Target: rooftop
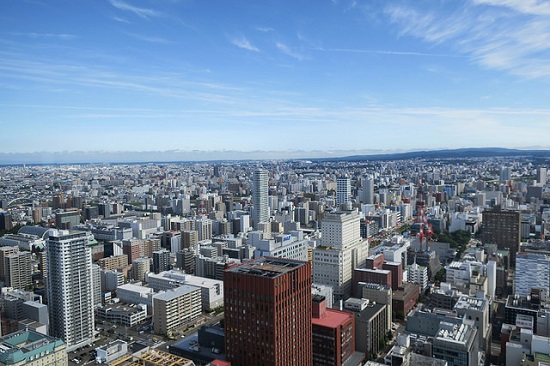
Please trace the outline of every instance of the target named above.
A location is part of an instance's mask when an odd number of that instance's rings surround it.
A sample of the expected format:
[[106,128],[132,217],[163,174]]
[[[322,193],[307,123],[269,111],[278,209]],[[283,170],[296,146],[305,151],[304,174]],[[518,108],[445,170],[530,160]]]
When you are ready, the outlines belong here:
[[238,266],[236,266],[227,270],[229,272],[241,273],[261,277],[267,277],[274,278],[291,271],[298,267],[307,265],[307,262],[293,260],[281,258],[269,257],[262,257],[255,260],[250,261]]
[[30,360],[39,358],[41,354],[55,352],[57,347],[64,346],[64,342],[62,340],[42,334],[32,330],[25,331],[19,331],[12,333],[0,338],[0,361],[4,364],[12,364],[21,362],[25,360],[30,361]]
[[353,316],[351,313],[332,309],[327,309],[325,318],[312,318],[312,324],[317,325],[328,328],[336,328],[340,326],[349,320],[353,318]]
[[456,304],[455,305],[455,309],[468,309],[480,311],[484,309],[487,305],[487,301],[483,299],[474,298],[467,296],[460,296]]
[[200,288],[195,286],[188,285],[184,285],[158,294],[154,296],[154,299],[166,301],[172,300],[176,298],[192,292],[195,291],[199,290],[200,292]]

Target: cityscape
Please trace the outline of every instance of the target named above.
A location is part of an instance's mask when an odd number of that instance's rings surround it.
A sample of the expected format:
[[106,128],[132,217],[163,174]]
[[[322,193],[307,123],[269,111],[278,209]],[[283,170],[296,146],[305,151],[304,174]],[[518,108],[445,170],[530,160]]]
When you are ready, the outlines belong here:
[[301,1],[123,0],[4,0],[0,5],[0,366],[86,366],[103,364],[117,366],[550,366],[550,90],[550,0],[305,0]]
[[453,157],[365,160],[358,158],[322,160],[186,162],[126,164],[8,165],[0,167],[0,279],[4,286],[0,295],[2,343],[0,363],[7,365],[31,364],[190,365],[543,365],[550,356],[549,290],[550,284],[550,193],[547,170],[550,155],[505,155],[500,149],[491,157],[464,157],[464,150]]

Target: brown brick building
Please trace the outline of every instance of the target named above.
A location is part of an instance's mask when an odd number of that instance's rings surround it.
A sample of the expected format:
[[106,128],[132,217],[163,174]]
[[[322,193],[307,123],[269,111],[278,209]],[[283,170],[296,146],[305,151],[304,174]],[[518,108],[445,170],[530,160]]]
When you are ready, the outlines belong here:
[[308,262],[277,258],[267,258],[263,257],[231,268],[224,272],[225,348],[227,360],[236,365],[281,365],[312,366],[312,345],[311,268]]

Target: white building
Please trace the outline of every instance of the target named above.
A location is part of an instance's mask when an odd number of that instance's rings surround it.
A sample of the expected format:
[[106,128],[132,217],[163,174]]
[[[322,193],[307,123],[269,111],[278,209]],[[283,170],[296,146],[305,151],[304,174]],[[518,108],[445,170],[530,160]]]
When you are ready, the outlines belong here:
[[337,177],[337,181],[336,196],[338,208],[342,205],[347,203],[350,202],[351,198],[351,186],[349,177],[345,176]]
[[267,256],[283,258],[306,261],[308,260],[308,241],[303,239],[302,231],[296,231],[289,234],[282,234],[278,235],[273,239],[260,239],[264,235],[254,236],[249,234],[249,240],[248,244],[256,248],[254,254],[254,258],[258,258],[262,256],[268,257]]
[[121,340],[117,339],[101,347],[96,348],[96,361],[99,363],[108,363],[117,359],[125,355],[128,351],[128,347],[127,343]]
[[268,222],[270,214],[269,210],[268,197],[268,174],[266,170],[262,169],[256,169],[253,174],[253,191],[252,198],[253,208],[252,217],[254,228],[257,229],[259,223],[264,222]]
[[415,261],[412,265],[406,265],[408,277],[406,281],[420,285],[422,292],[427,288],[428,280],[428,276],[427,267],[418,265]]
[[548,294],[550,289],[550,255],[527,252],[521,252],[516,254],[516,268],[514,282],[514,293],[523,296],[529,296],[532,288],[544,289]]
[[153,301],[154,307],[153,316],[154,332],[157,334],[166,334],[171,330],[190,322],[200,316],[201,312],[201,303],[200,288],[194,286],[184,285],[173,289],[153,296]]
[[201,288],[201,305],[203,310],[206,311],[222,306],[224,297],[223,288],[223,281],[201,277],[183,273],[175,270],[158,273],[160,274],[149,273],[147,277],[149,285],[152,288],[156,291],[170,290],[185,285],[189,285]]
[[46,244],[48,276],[47,284],[48,304],[50,323],[50,334],[64,340],[67,345],[68,352],[84,345],[92,344],[94,335],[94,299],[91,250],[87,245],[87,237],[85,232],[56,231],[47,239]]
[[313,263],[312,268],[313,278],[313,282],[330,285],[334,290],[334,301],[346,300],[351,294],[351,289],[353,273],[354,268],[364,263],[368,255],[368,241],[364,241],[360,236],[360,218],[357,212],[353,211],[330,213],[326,215],[322,223],[322,245],[313,249]]
[[125,284],[118,287],[117,290],[117,295],[121,302],[129,304],[143,304],[147,305],[148,312],[152,314],[152,309],[154,292],[153,288],[145,287],[140,285],[132,284]]

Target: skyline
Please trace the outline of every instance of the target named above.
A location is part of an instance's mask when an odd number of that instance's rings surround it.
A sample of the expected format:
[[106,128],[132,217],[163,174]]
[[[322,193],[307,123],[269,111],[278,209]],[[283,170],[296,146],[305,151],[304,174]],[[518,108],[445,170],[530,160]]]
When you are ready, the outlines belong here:
[[37,155],[54,159],[64,152],[104,153],[183,152],[191,156],[219,156],[203,160],[258,158],[304,158],[408,151],[496,146],[525,149],[549,149],[550,115],[549,101],[550,2],[531,0],[491,0],[394,2],[322,1],[285,2],[269,1],[256,4],[242,2],[122,0],[73,2],[7,1],[3,3],[0,27],[0,121],[2,156]]

